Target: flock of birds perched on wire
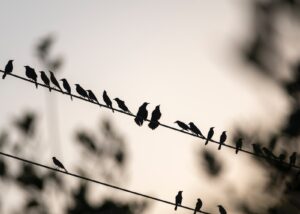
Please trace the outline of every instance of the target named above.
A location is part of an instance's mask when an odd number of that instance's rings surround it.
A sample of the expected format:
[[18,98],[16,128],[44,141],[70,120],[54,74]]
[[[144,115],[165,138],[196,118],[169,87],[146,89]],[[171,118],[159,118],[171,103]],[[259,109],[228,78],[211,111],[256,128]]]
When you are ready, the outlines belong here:
[[[64,78],[59,80],[62,81],[62,87],[59,83],[53,72],[49,71],[50,75],[50,79],[44,71],[40,71],[40,77],[44,84],[48,87],[51,93],[51,89],[50,82],[63,93],[69,94],[72,101],[72,89],[68,81]],[[187,124],[178,120],[174,122],[185,132],[190,132],[199,137],[205,140],[205,145],[207,145],[214,135],[214,127],[210,128],[206,137],[202,133],[198,127],[192,122]],[[286,155],[282,154],[277,157],[274,153],[265,147],[261,148],[259,144],[252,144],[254,153],[260,156],[264,156],[278,161],[282,163],[286,157]],[[85,99],[97,103],[101,108],[101,105],[97,97],[92,90],[87,90],[82,87],[78,84],[75,84],[76,88],[75,89],[78,94]],[[137,125],[142,126],[145,120],[147,122],[148,114],[147,105],[150,103],[144,102],[139,108],[134,120]],[[161,119],[160,105],[155,107],[152,113],[150,121],[148,125],[152,130],[156,129],[160,124],[159,120]],[[36,88],[38,88],[38,81],[37,83],[38,76],[34,68],[29,66],[25,66],[25,75],[31,80],[35,83]],[[113,99],[121,110],[127,113],[133,114],[126,105],[124,101],[118,98]],[[5,67],[4,72],[2,79],[5,79],[6,75],[12,73],[13,69],[13,60],[9,60]],[[113,104],[110,98],[105,90],[104,91],[102,97],[107,107],[111,108],[114,113]],[[224,144],[227,138],[226,131],[223,131],[220,136],[218,149],[219,151]],[[293,152],[289,159],[289,166],[296,166],[297,153]],[[241,138],[236,141],[235,146],[236,155],[242,148],[243,144],[243,140]],[[177,205],[181,205],[182,197],[182,191],[179,191],[175,199],[176,203],[175,211],[177,209]],[[67,172],[64,166],[53,156],[53,161],[56,166],[63,169]],[[201,209],[202,205],[202,201],[198,199],[195,209],[195,213]],[[219,204],[219,210],[221,214],[226,214],[225,209]],[[63,87],[65,91],[64,92],[62,88]]]

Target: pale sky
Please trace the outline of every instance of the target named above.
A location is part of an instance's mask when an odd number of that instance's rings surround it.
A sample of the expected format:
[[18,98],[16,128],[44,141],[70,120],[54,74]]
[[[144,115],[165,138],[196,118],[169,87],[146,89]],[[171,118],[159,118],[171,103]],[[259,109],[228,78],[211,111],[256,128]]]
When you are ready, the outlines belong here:
[[[193,121],[206,133],[211,126],[215,126],[217,139],[223,130],[230,131],[239,124],[251,129],[260,125],[262,131],[267,131],[279,126],[288,106],[283,93],[277,86],[246,70],[254,69],[244,65],[238,58],[237,46],[249,39],[247,35],[251,30],[249,7],[244,0],[187,0],[143,1],[133,0],[87,1],[13,1],[0,1],[0,23],[1,29],[0,50],[0,68],[4,67],[8,59],[14,59],[15,73],[24,75],[24,65],[30,65],[41,71],[42,69],[35,59],[33,50],[39,39],[50,33],[56,36],[54,54],[63,55],[65,63],[60,77],[65,77],[72,83],[79,83],[83,86],[94,90],[100,96],[105,88],[111,97],[119,97],[125,100],[130,109],[135,112],[144,101],[149,102],[150,113],[160,103],[163,117],[161,121],[171,125],[177,119],[188,122]],[[258,179],[263,179],[263,171],[251,168],[253,161],[246,155],[232,156],[233,151],[224,149],[219,155],[224,162],[227,170],[223,175],[223,181],[211,181],[205,174],[201,175],[197,169],[195,153],[198,145],[204,149],[203,143],[197,142],[194,138],[162,128],[152,131],[146,126],[138,127],[131,118],[79,101],[70,102],[69,98],[51,93],[58,99],[61,140],[61,151],[65,165],[72,171],[72,163],[77,160],[72,149],[75,131],[82,126],[95,130],[100,117],[110,118],[127,141],[130,155],[129,169],[129,180],[123,187],[173,201],[178,190],[183,190],[184,205],[193,207],[198,196],[204,203],[204,210],[217,212],[216,204],[223,204],[232,213],[236,213],[226,198],[229,186],[237,197],[245,197],[245,193],[257,182],[249,177],[256,173]],[[7,128],[10,121],[27,109],[38,109],[42,122],[46,125],[45,89],[36,90],[33,85],[9,77],[4,81],[0,81],[0,98],[2,102],[0,114],[0,128]],[[146,214],[163,213],[174,213],[172,207],[154,202]],[[39,160],[50,165],[52,155],[51,140],[46,139],[48,156],[44,156]],[[122,197],[133,197],[108,189],[107,194],[116,194]],[[216,145],[208,145],[205,149],[216,149]],[[178,209],[177,214],[186,213],[186,210]],[[236,183],[237,176],[244,182]],[[274,113],[270,119],[270,106]],[[94,186],[102,191],[103,187]]]

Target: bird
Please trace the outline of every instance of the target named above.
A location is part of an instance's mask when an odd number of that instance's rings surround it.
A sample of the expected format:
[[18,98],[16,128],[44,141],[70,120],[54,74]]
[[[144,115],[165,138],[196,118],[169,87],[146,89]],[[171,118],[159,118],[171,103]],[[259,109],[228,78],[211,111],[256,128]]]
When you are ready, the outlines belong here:
[[103,99],[107,106],[111,108],[113,113],[114,113],[114,110],[112,106],[112,101],[111,100],[107,94],[107,93],[104,89],[103,95]]
[[294,165],[295,165],[297,156],[297,153],[295,152],[294,151],[290,157],[289,156],[290,161],[291,162],[289,162],[291,166]]
[[220,150],[222,145],[224,144],[227,138],[226,134],[226,130],[225,132],[224,130],[220,137],[220,140],[218,150]]
[[40,71],[41,75],[41,78],[42,80],[45,84],[46,85],[48,86],[50,92],[51,92],[50,81],[49,79],[44,71]]
[[73,100],[71,92],[71,88],[68,82],[65,78],[59,80],[63,82],[63,86],[64,88],[70,96],[71,98],[71,100]]
[[283,162],[285,160],[286,156],[286,154],[284,153],[282,153],[278,156],[279,162]]
[[59,83],[56,78],[53,72],[52,71],[48,71],[50,72],[50,79],[53,84],[62,91],[61,87],[60,87]]
[[38,88],[37,77],[37,75],[33,67],[32,69],[30,66],[24,66],[26,71],[25,73],[27,77],[35,82],[36,88]]
[[53,163],[58,167],[62,169],[64,169],[68,174],[68,172],[64,166],[56,157],[52,157]]
[[181,205],[183,199],[182,194],[183,191],[179,191],[175,198],[175,209],[173,210],[177,210],[177,206],[180,205]]
[[194,214],[196,214],[198,211],[199,213],[203,204],[200,198],[198,198],[197,201],[194,211]]
[[87,93],[79,84],[75,84],[77,93],[80,95],[84,98],[88,98],[89,100],[89,97]]
[[89,99],[92,101],[96,101],[96,103],[98,103],[100,107],[101,107],[101,106],[97,98],[94,93],[90,90],[87,90]]
[[125,104],[126,103],[122,100],[118,98],[114,98],[113,101],[114,99],[117,103],[118,107],[124,111],[124,112],[128,112],[128,113],[132,114],[128,108]]
[[178,120],[173,123],[175,123],[181,128],[185,131],[188,131],[190,129],[188,125],[181,121]]
[[149,103],[145,102],[139,107],[139,109],[135,118],[136,119],[134,119],[137,125],[141,126],[143,125],[143,121],[147,119],[148,115],[148,112],[146,108]]
[[192,122],[189,123],[189,128],[192,132],[198,136],[201,136],[199,137],[204,138],[203,134],[201,132],[197,126]]
[[227,214],[226,210],[225,209],[222,205],[218,205],[220,214]]
[[268,149],[269,148],[263,147],[262,150],[266,155],[268,158],[272,158],[276,159],[276,157],[273,153],[273,152]]
[[253,150],[255,154],[259,155],[263,155],[263,153],[259,144],[252,144]]
[[12,73],[13,69],[13,61],[15,60],[9,60],[6,65],[4,71],[4,75],[3,73],[2,79],[6,79],[5,78],[8,73]]
[[205,144],[206,146],[208,144],[209,140],[211,140],[214,134],[214,129],[213,131],[214,127],[211,127],[208,133],[207,138]]
[[243,144],[243,140],[244,139],[240,138],[236,141],[236,149],[235,153],[238,154],[238,151],[241,150]]
[[159,125],[159,119],[161,118],[160,105],[156,106],[152,113],[151,118],[151,120],[148,125],[152,130],[156,129]]

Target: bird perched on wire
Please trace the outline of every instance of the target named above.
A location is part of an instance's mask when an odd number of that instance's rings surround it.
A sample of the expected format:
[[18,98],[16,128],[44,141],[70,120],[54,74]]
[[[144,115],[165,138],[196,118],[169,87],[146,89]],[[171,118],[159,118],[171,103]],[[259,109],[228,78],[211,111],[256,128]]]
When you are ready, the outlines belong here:
[[112,101],[111,100],[107,94],[107,93],[104,89],[103,95],[103,99],[107,106],[111,108],[113,113],[114,113],[114,110],[112,106]]
[[148,116],[147,105],[150,103],[144,102],[139,108],[139,109],[135,118],[136,119],[134,119],[137,125],[142,126],[143,124],[143,120],[144,122],[147,118]]
[[259,144],[252,144],[253,150],[255,154],[259,155],[263,155],[263,153]]
[[208,133],[205,144],[206,146],[208,144],[209,140],[211,140],[214,134],[214,127],[211,127]]
[[152,113],[151,120],[148,125],[152,130],[156,129],[159,125],[159,119],[161,118],[160,105],[158,105],[153,111]]
[[295,165],[297,156],[297,153],[295,152],[294,151],[290,157],[289,156],[290,163],[289,161],[290,166],[291,166]]
[[190,129],[188,125],[181,121],[178,120],[173,123],[175,123],[181,128],[185,131],[189,131],[189,129]]
[[33,67],[32,69],[30,66],[24,66],[26,71],[25,73],[27,77],[35,82],[36,88],[38,88],[37,77],[37,75]]
[[198,198],[197,201],[194,211],[194,214],[196,214],[196,213],[201,211],[201,208],[203,204],[200,198]]
[[41,75],[41,78],[44,83],[44,84],[48,86],[50,92],[51,92],[50,81],[45,72],[44,71],[40,71]]
[[87,90],[89,99],[92,101],[94,101],[99,104],[100,108],[101,106],[97,98],[94,93],[90,90]]
[[88,98],[89,100],[89,97],[87,93],[79,84],[75,84],[77,93],[80,95],[84,98]]
[[276,159],[276,157],[273,153],[273,152],[268,149],[269,148],[263,147],[262,150],[266,155],[269,159],[270,158]]
[[203,134],[201,132],[197,126],[192,122],[189,123],[189,128],[192,132],[198,136],[201,136],[199,137],[204,138]]
[[218,205],[220,214],[227,214],[226,210],[225,209],[222,205]]
[[131,114],[132,114],[128,108],[125,104],[126,103],[122,100],[118,98],[116,98],[112,99],[116,101],[119,108],[125,112],[127,112]]
[[240,137],[236,142],[236,148],[235,153],[238,154],[238,151],[242,149],[243,141],[242,137],[241,139]]
[[57,167],[62,169],[66,171],[68,174],[68,172],[64,166],[56,157],[52,157],[53,162]]
[[50,72],[50,79],[53,84],[61,91],[62,91],[61,87],[60,87],[59,83],[56,78],[53,72],[52,71],[48,71]]
[[10,73],[12,73],[13,69],[13,61],[15,60],[9,60],[6,65],[4,71],[4,75],[3,73],[2,79],[5,79],[6,75]]
[[68,82],[65,78],[59,80],[63,82],[63,86],[64,88],[70,96],[71,98],[71,100],[73,100],[71,92],[71,88]]
[[220,137],[220,140],[218,150],[220,150],[222,145],[224,145],[225,142],[227,138],[226,131],[223,131],[223,132]]
[[177,207],[181,205],[183,199],[182,194],[183,191],[179,191],[175,198],[175,206],[174,210],[177,210]]

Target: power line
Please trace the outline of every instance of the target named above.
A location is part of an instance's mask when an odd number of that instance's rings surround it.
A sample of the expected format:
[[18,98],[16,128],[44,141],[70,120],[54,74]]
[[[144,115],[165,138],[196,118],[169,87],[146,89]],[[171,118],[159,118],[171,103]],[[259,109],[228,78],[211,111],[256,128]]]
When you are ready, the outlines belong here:
[[[239,149],[239,152],[243,152],[248,154],[254,156],[268,160],[277,162],[278,163],[285,166],[293,168],[300,169],[300,166],[294,165],[290,165],[289,163],[285,162],[272,158],[270,158],[264,155],[255,153],[244,149]],[[122,114],[125,114],[132,117],[136,117],[136,115],[114,108],[111,108],[107,106],[100,103],[96,103],[90,100],[88,100],[77,95],[71,93],[72,96],[78,99],[106,108],[111,110],[111,109]],[[162,123],[159,123],[162,127],[176,131],[188,135],[204,140],[206,140],[206,138],[204,137],[198,136],[192,133],[187,132]],[[12,76],[19,79],[35,84],[36,84],[34,81],[12,73],[8,73],[7,75]],[[70,96],[70,94],[68,94],[53,87],[49,87],[51,88],[51,90]],[[222,144],[222,147],[226,147],[234,150],[237,148],[228,144]],[[41,83],[37,83],[38,85],[46,88],[48,89],[50,88],[46,85]],[[209,141],[216,144],[219,144],[219,142],[211,139]],[[0,72],[4,73],[4,71],[0,70]],[[146,121],[150,122],[149,118]]]
[[[23,162],[50,170],[54,171],[84,180],[94,183],[109,187],[121,191],[136,195],[163,203],[175,206],[175,203],[168,201],[155,197],[144,194],[134,191],[126,189],[110,184],[96,180],[86,177],[76,174],[64,171],[39,163],[16,156],[2,152],[0,152],[0,155],[8,157]],[[194,211],[194,209],[190,207],[179,205],[177,206],[185,209]],[[203,211],[198,211],[198,213],[208,214],[212,214],[204,211]]]

